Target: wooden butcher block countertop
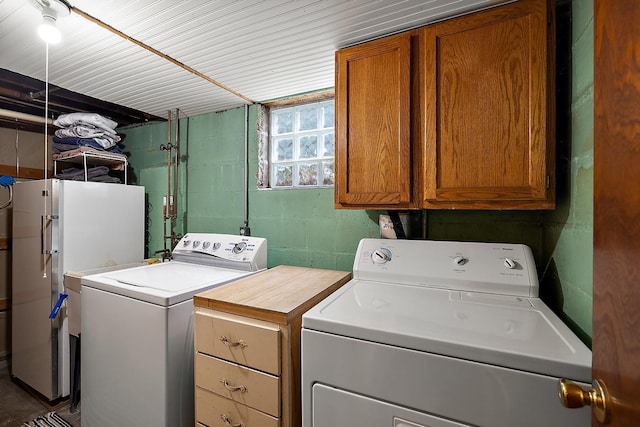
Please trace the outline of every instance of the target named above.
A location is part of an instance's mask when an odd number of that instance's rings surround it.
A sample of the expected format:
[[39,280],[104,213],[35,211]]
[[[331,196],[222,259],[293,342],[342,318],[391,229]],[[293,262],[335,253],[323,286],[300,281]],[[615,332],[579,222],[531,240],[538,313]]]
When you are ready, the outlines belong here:
[[202,307],[285,325],[295,318],[301,315],[350,280],[352,273],[340,271],[281,265],[200,293],[194,296],[194,306]]

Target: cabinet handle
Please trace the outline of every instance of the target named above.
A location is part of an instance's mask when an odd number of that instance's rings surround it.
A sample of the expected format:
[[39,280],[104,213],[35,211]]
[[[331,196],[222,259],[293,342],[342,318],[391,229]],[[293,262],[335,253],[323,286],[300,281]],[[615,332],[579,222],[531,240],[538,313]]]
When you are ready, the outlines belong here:
[[248,346],[243,340],[240,340],[236,342],[233,342],[229,341],[227,337],[223,335],[223,336],[220,337],[220,341],[225,345],[231,348],[240,347],[240,348],[244,348]]
[[242,423],[233,423],[231,419],[225,414],[222,414],[221,417],[224,423],[232,427],[244,427],[246,426]]
[[224,378],[223,377],[220,381],[224,386],[226,389],[232,392],[241,391],[239,392],[243,393],[247,391],[247,387],[243,385],[238,386],[234,386],[228,383],[228,381]]

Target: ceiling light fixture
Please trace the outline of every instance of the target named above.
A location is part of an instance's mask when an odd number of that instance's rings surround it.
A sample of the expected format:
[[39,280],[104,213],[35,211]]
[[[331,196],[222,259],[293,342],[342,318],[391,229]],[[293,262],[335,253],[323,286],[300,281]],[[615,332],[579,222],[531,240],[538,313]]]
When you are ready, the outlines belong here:
[[70,8],[68,4],[62,0],[31,0],[31,2],[42,14],[43,20],[38,29],[38,33],[45,42],[53,44],[58,43],[61,39],[61,34],[59,30],[56,26],[57,17],[64,17],[70,15]]

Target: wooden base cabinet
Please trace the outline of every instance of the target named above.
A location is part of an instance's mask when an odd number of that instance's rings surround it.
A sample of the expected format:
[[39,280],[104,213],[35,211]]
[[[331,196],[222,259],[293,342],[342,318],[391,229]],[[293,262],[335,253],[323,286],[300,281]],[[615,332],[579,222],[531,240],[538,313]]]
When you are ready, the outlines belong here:
[[194,329],[195,351],[194,371],[195,379],[195,410],[197,426],[294,427],[301,426],[300,373],[300,350],[302,314],[349,280],[350,273],[330,270],[285,266],[278,266],[194,296],[195,314]]
[[[553,209],[555,205],[555,125],[554,92],[555,40],[553,10],[546,0],[521,0],[516,2],[447,20],[414,30],[345,49],[336,53],[336,208],[393,209]],[[381,90],[387,84],[385,99],[378,99],[373,93]],[[386,81],[378,69],[391,70]],[[393,54],[389,53],[389,46],[396,46]]]

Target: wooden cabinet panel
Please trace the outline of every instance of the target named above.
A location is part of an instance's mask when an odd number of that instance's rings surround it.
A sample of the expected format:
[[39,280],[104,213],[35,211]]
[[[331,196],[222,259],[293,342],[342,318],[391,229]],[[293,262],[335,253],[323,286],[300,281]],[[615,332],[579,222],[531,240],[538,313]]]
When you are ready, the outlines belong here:
[[390,205],[401,207],[410,205],[411,199],[410,110],[411,72],[411,34],[401,34],[336,52],[336,150],[335,154],[336,170],[336,207]]
[[[351,274],[346,272],[281,265],[237,280],[226,285],[208,290],[194,296],[195,316],[195,368],[196,418],[198,425],[215,426],[243,425],[247,427],[299,427],[301,423],[300,357],[302,314],[351,279]],[[246,345],[228,346],[219,339],[223,336],[227,337],[227,344],[241,341]],[[246,391],[238,391],[233,387],[245,385]]]
[[246,427],[279,427],[280,423],[279,419],[268,415],[254,409],[205,390],[197,386],[195,389],[195,409],[198,416],[198,423],[206,425],[210,427],[227,427],[239,425]]
[[276,417],[280,417],[280,400],[279,377],[200,353],[196,353],[194,374],[198,379],[198,385],[205,389]]
[[549,118],[548,91],[554,85],[546,78],[550,73],[550,57],[547,42],[547,9],[545,0],[526,0],[423,28],[424,46],[424,70],[433,70],[425,76],[425,102],[433,107],[426,109],[427,137],[424,144],[424,162],[421,166],[426,207],[435,202],[434,207],[465,207],[451,202],[471,203],[476,207],[502,207],[517,208],[535,205],[541,208],[553,207],[553,193],[547,186],[553,176],[553,152],[546,147],[553,147],[553,130],[547,127]]
[[277,375],[280,375],[280,351],[279,328],[275,325],[256,320],[213,311],[197,310],[195,317],[195,332],[198,339],[196,343],[196,351],[232,361]]
[[553,11],[546,0],[523,0],[454,18],[404,33],[376,40],[336,52],[336,207],[378,209],[550,209],[555,208],[555,110],[553,106],[555,41]]

